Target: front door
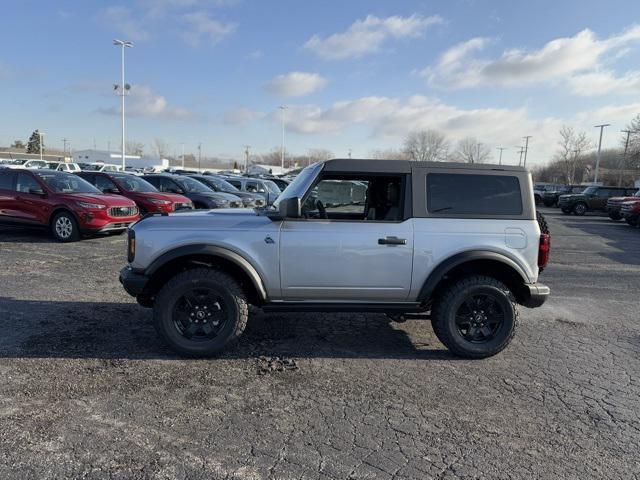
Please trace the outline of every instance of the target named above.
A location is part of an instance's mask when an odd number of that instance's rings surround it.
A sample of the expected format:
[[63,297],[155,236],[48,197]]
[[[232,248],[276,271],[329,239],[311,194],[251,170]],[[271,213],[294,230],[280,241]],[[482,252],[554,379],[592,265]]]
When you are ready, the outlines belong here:
[[413,257],[413,224],[410,218],[405,219],[403,202],[406,183],[402,176],[355,177],[348,175],[344,178],[323,178],[305,200],[303,211],[305,218],[285,220],[282,225],[280,236],[281,282],[283,299],[292,301],[309,300],[315,301],[388,302],[405,302],[410,292]]

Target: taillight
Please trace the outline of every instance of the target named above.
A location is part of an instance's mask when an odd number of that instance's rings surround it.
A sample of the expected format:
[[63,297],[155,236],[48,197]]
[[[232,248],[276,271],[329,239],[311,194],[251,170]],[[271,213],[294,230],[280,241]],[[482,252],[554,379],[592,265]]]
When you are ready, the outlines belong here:
[[127,259],[129,263],[133,262],[134,258],[135,258],[136,244],[135,232],[131,227],[128,231],[127,254]]
[[538,266],[540,270],[544,269],[548,263],[550,251],[550,234],[541,234],[540,237],[538,256]]

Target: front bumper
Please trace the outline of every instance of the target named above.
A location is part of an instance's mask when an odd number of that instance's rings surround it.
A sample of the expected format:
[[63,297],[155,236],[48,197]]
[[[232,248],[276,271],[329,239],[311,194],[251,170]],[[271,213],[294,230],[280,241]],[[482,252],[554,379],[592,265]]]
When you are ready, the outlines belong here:
[[533,284],[529,284],[525,285],[528,289],[528,293],[525,299],[521,304],[526,307],[530,308],[534,308],[542,306],[550,295],[550,288],[544,284],[538,283]]
[[120,271],[119,280],[126,292],[131,296],[136,297],[144,292],[146,286],[149,280],[149,278],[143,274],[134,271],[131,267],[127,266]]

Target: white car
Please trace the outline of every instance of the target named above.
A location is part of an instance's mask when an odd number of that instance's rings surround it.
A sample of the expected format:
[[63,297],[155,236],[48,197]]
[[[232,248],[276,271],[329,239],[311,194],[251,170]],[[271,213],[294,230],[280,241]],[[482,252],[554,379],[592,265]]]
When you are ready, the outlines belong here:
[[42,160],[32,160],[18,159],[20,160],[15,160],[11,163],[7,165],[9,168],[20,169],[18,168],[37,169],[44,169],[48,168],[46,161]]
[[57,162],[47,162],[47,168],[54,170],[66,172],[71,173],[76,173],[81,171],[80,167],[77,163]]
[[118,165],[101,163],[97,162],[95,163],[83,164],[82,171],[103,172],[117,172],[122,169]]

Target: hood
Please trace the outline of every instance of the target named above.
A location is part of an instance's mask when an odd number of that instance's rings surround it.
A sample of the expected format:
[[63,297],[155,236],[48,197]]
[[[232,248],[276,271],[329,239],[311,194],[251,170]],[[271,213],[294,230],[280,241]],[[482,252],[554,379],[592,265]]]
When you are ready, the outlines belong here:
[[195,210],[173,213],[166,216],[159,216],[159,215],[147,217],[136,224],[135,229],[172,230],[196,230],[200,231],[205,230],[249,230],[261,227],[260,226],[272,224],[272,220],[255,209],[243,208],[234,208],[230,209]]
[[168,193],[162,192],[134,192],[130,191],[125,193],[130,196],[142,199],[146,198],[150,198],[160,200],[167,200],[173,203],[191,203],[191,200],[184,196],[179,194]]
[[585,196],[581,193],[577,193],[579,194],[563,194],[559,196],[559,198],[564,199],[581,197]]
[[231,202],[232,201],[239,201],[240,197],[234,194],[223,192],[219,192],[219,191],[214,194],[219,198],[227,200]]
[[63,199],[76,202],[79,201],[91,203],[97,203],[105,205],[108,207],[118,207],[122,206],[127,207],[137,206],[134,201],[123,196],[119,195],[94,194],[88,193],[59,193],[58,196]]

